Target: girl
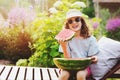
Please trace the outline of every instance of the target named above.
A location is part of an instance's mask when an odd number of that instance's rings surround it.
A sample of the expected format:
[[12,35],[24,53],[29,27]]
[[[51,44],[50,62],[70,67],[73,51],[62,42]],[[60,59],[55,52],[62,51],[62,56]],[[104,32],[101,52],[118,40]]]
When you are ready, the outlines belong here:
[[[85,20],[83,19],[82,14],[79,10],[73,9],[69,11],[68,11],[66,15],[66,22],[65,27],[66,29],[70,29],[76,32],[74,37],[71,40],[67,41],[64,42],[63,38],[61,41],[61,39],[57,41],[60,43],[61,49],[59,51],[64,53],[64,57],[69,58],[84,58],[89,57],[93,58],[92,60],[94,63],[97,62],[97,57],[94,55],[98,54],[99,50],[98,49],[97,42],[95,37],[89,34],[89,30],[87,25],[86,24]],[[61,72],[61,76],[60,74],[59,80],[68,80],[71,75],[73,75],[73,71],[74,72],[77,80],[86,80],[86,76],[87,78],[91,73],[90,74],[90,69],[88,66],[88,68],[84,70],[74,71],[70,70],[72,71],[62,70]]]

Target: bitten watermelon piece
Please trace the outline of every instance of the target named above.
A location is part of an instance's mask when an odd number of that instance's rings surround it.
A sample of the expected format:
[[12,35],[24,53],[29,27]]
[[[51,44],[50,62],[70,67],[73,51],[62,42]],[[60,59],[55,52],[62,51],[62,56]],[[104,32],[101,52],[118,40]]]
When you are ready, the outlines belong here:
[[92,63],[91,58],[81,58],[77,59],[69,58],[54,58],[53,60],[56,66],[61,69],[68,70],[84,70],[85,69]]
[[65,30],[61,30],[55,37],[55,39],[59,40],[63,39],[61,40],[67,41],[71,39],[75,34],[75,32],[69,29],[63,29]]

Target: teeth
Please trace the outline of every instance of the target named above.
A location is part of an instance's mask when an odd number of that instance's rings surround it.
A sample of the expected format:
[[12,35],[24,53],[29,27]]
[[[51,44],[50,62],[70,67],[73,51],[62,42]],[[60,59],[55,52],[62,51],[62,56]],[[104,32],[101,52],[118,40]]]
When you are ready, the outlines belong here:
[[73,28],[77,28],[77,26],[73,26]]

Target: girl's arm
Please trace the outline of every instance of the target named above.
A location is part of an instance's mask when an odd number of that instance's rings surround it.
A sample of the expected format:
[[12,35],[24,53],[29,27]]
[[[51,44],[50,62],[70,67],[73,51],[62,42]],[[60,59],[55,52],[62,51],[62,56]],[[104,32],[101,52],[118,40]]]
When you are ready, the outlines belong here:
[[70,55],[67,50],[67,42],[65,41],[59,41],[60,44],[63,50],[64,57],[66,58],[70,58]]

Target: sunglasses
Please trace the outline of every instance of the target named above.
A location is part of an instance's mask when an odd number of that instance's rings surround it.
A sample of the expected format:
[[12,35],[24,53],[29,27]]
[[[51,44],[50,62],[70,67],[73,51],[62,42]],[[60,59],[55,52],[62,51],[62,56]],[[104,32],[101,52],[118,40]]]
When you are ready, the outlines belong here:
[[81,21],[80,17],[76,17],[74,20],[70,19],[68,21],[69,24],[71,24],[75,21],[76,22],[80,22]]

